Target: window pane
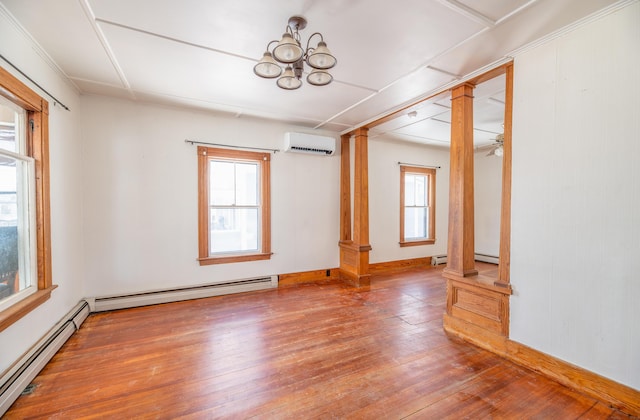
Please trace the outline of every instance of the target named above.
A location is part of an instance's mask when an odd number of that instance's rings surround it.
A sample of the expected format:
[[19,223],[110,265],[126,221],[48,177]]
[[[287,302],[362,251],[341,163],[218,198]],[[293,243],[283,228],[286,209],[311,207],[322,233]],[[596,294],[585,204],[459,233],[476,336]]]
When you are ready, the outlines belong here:
[[30,263],[31,259],[31,243],[28,212],[29,198],[27,175],[33,166],[9,156],[0,155],[0,301],[20,291],[32,286],[32,280]]
[[235,170],[236,168],[236,200],[235,204],[241,206],[256,206],[258,203],[258,165],[254,163],[236,163]]
[[428,209],[424,207],[417,208],[405,208],[404,219],[404,238],[408,240],[415,239],[427,238],[428,216]]
[[426,176],[418,175],[414,175],[415,197],[415,206],[427,206],[426,197]]
[[210,185],[209,197],[210,205],[231,205],[235,204],[235,178],[234,163],[232,162],[216,161],[209,161],[209,187]]
[[210,209],[210,254],[229,252],[235,252],[254,251],[258,250],[258,231],[259,225],[258,216],[259,212],[257,208],[232,208],[218,209]]
[[0,96],[0,149],[8,150],[14,152],[23,152],[24,148],[20,142],[16,142],[16,138],[20,138],[19,130],[24,119],[24,110],[16,106],[4,98]]
[[404,206],[415,206],[415,176],[410,174],[405,174],[405,201]]

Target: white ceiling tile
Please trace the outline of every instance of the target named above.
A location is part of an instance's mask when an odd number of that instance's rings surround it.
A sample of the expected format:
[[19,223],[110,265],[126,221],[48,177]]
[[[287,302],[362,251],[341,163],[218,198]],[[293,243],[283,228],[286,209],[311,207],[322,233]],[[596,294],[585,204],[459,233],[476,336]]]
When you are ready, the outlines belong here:
[[396,105],[413,103],[417,97],[429,92],[436,91],[439,87],[455,79],[452,76],[429,68],[424,68],[413,73],[408,77],[404,78],[381,92],[374,95],[365,101],[344,113],[335,119],[336,122],[352,125],[355,125],[370,118],[387,114],[391,109],[392,104]]
[[[138,92],[206,101],[213,107],[217,105],[221,107],[240,107],[246,112],[259,112],[266,109],[272,114],[281,113],[319,122],[324,121],[344,107],[365,97],[369,92],[363,89],[334,83],[324,87],[311,86],[305,82],[301,88],[295,91],[285,91],[276,86],[275,80],[263,79],[254,75],[252,61],[207,50],[128,30],[113,25],[101,24],[105,33],[110,40],[114,52],[133,90]],[[141,60],[146,66],[140,66]]]
[[26,26],[30,33],[44,49],[51,55],[55,61],[69,77],[97,81],[113,85],[124,86],[92,27],[82,8],[77,0],[58,0],[37,7],[31,2],[19,0],[2,0],[2,2],[21,23]]
[[582,16],[587,16],[592,13],[615,2],[615,0],[591,0],[573,1],[539,0],[528,7],[521,13],[517,14],[494,28],[476,37],[434,61],[434,66],[456,74],[467,75],[491,63],[501,59],[520,48],[570,24]]

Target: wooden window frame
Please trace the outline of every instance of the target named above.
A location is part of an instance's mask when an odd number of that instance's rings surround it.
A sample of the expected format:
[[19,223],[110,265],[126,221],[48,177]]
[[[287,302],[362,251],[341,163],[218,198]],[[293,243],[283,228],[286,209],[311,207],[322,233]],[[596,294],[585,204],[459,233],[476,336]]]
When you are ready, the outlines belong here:
[[[427,245],[435,244],[435,213],[436,203],[435,199],[436,177],[436,170],[433,168],[429,168],[401,165],[400,170],[400,247]],[[404,236],[405,226],[405,174],[419,174],[426,175],[428,179],[428,192],[429,222],[428,230],[429,234],[429,238],[416,240],[406,240]]]
[[23,317],[50,298],[52,290],[58,286],[52,284],[51,266],[50,213],[49,151],[48,102],[27,86],[0,66],[0,94],[8,100],[26,110],[27,117],[25,130],[27,134],[27,154],[35,160],[35,197],[36,243],[37,291],[4,310],[0,314],[0,331],[5,329]]
[[[266,260],[271,258],[271,230],[270,225],[271,221],[270,204],[270,154],[250,151],[223,149],[200,146],[197,148],[198,160],[198,233],[199,253],[198,260],[200,265],[207,265],[242,262],[260,260]],[[209,256],[209,161],[215,158],[237,161],[260,162],[260,183],[261,229],[261,246],[259,251],[255,253],[226,254],[222,256]]]

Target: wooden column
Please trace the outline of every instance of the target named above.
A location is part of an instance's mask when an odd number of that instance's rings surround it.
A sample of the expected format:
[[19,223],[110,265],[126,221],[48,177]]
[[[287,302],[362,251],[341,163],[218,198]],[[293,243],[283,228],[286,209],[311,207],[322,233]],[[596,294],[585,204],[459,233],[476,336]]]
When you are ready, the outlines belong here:
[[474,231],[473,112],[473,84],[467,83],[452,89],[452,124],[451,133],[449,225],[447,265],[442,274],[447,280],[447,306],[443,321],[444,330],[470,341],[489,346],[502,343],[509,334],[509,297],[511,290],[510,286],[497,285],[495,276],[479,275],[475,267]]
[[474,85],[467,83],[452,89],[452,113],[451,128],[449,218],[447,262],[447,266],[442,274],[460,277],[466,277],[479,274],[475,268],[474,229],[474,178],[473,119],[473,93]]
[[347,220],[350,220],[350,204],[346,202],[348,189],[346,185],[350,183],[350,158],[348,150],[345,158],[345,149],[350,146],[343,135],[342,139],[343,153],[341,180],[341,229],[340,252],[340,272],[343,279],[358,287],[370,285],[369,262],[369,252],[371,248],[369,241],[368,186],[368,129],[360,128],[354,132],[355,142],[353,200],[354,209],[353,214],[353,232],[352,239],[348,238]]
[[352,239],[351,216],[351,200],[350,153],[350,134],[341,135],[341,163],[340,198],[340,242],[351,241]]
[[507,288],[510,287],[510,266],[511,200],[512,147],[512,120],[513,98],[513,63],[509,63],[505,69],[505,88],[506,86],[505,99],[504,132],[503,151],[501,209],[500,246],[499,256],[500,260],[498,278],[494,285]]

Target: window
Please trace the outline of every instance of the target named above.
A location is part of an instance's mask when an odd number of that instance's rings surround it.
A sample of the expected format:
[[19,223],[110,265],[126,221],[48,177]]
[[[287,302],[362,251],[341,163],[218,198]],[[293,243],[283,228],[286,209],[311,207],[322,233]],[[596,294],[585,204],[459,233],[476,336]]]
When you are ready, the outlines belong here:
[[271,254],[270,249],[270,154],[263,153],[210,148],[199,146],[198,150],[199,182],[199,263],[203,265],[269,259]]
[[431,244],[435,243],[435,169],[409,166],[401,166],[400,187],[400,247]]
[[51,281],[49,208],[48,141],[48,102],[0,67],[0,331],[12,324],[49,298],[54,287]]

